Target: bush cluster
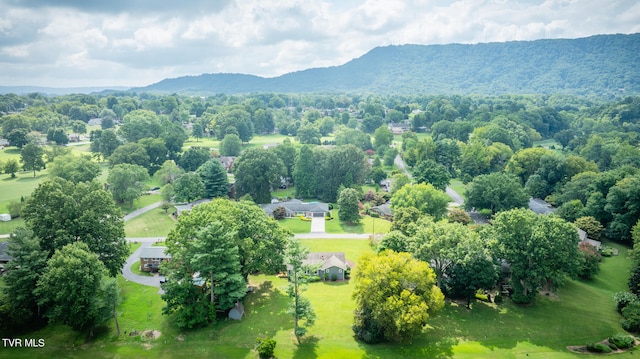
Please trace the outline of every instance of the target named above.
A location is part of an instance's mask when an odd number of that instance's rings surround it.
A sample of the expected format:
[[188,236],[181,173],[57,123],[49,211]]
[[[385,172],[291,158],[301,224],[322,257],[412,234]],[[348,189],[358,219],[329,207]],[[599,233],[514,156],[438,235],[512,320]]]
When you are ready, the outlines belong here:
[[624,334],[625,333],[618,333],[608,338],[608,340],[612,349],[627,349],[633,347],[635,340],[632,336]]
[[587,352],[588,351],[594,353],[611,353],[612,349],[608,346],[604,344],[600,343],[590,343],[586,345]]
[[274,352],[276,345],[276,341],[269,337],[263,338],[257,338],[257,347],[256,349],[260,358],[265,359],[271,358],[274,356]]

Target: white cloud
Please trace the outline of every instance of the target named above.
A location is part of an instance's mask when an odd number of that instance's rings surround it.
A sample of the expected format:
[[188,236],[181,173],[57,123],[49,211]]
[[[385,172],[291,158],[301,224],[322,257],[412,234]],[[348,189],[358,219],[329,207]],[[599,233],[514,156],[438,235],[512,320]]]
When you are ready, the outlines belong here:
[[26,84],[51,86],[84,85],[145,85],[166,78],[210,72],[237,72],[269,76],[314,67],[338,65],[357,57],[377,46],[408,43],[427,44],[465,43],[581,37],[602,33],[632,33],[640,31],[640,4],[629,0],[606,2],[599,0],[453,0],[250,0],[220,1],[198,0],[176,4],[173,0],[146,1],[142,0],[81,1],[0,0],[0,85]]

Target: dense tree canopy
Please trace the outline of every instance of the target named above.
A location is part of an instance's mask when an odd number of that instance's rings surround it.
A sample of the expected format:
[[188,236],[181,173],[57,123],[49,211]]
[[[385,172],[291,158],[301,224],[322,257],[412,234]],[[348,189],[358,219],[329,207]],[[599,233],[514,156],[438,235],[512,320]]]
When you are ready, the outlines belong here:
[[54,178],[40,184],[32,194],[23,209],[22,214],[27,225],[40,240],[41,248],[51,256],[55,250],[74,242],[84,242],[92,252],[96,253],[111,275],[115,276],[119,273],[129,252],[124,233],[124,224],[120,209],[116,206],[110,194],[97,182],[87,182],[75,184],[60,178]]
[[515,208],[526,207],[528,203],[528,197],[522,186],[516,177],[505,173],[490,173],[492,174],[482,175],[475,178],[468,187],[465,194],[466,196],[465,207],[467,210],[474,208],[478,210],[483,209],[489,209],[494,213]]
[[496,214],[493,224],[491,235],[496,241],[496,255],[509,263],[514,293],[512,297],[514,301],[521,303],[528,303],[534,300],[539,289],[543,287],[550,291],[563,284],[564,277],[577,275],[579,264],[578,244],[579,238],[575,226],[555,216],[543,215],[538,215],[527,209],[514,209]]

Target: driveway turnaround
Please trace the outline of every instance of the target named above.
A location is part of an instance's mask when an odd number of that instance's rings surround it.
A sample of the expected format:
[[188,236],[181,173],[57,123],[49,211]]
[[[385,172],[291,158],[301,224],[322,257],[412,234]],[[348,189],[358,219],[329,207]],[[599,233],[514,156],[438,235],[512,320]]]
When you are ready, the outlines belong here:
[[122,270],[122,274],[124,278],[128,280],[139,284],[156,287],[160,288],[160,281],[164,279],[164,277],[158,275],[154,276],[140,275],[134,274],[131,270],[132,265],[139,260],[139,255],[142,249],[151,246],[155,242],[163,239],[156,237],[151,238],[132,238],[126,239],[130,242],[142,242],[142,244],[127,260]]

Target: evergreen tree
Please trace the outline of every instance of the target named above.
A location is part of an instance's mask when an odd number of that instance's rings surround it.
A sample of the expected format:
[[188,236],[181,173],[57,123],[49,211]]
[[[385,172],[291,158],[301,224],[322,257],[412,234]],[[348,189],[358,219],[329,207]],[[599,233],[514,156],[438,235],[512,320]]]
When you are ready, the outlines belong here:
[[199,174],[205,186],[206,197],[211,198],[226,196],[229,191],[229,184],[227,175],[225,170],[221,163],[217,158],[214,158],[209,160],[197,169],[196,173]]

